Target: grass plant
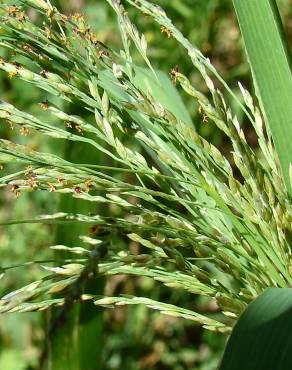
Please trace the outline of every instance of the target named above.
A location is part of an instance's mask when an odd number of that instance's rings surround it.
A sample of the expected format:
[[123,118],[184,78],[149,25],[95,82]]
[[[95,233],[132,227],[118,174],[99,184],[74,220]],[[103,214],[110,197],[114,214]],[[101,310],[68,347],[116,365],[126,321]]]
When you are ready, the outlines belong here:
[[[172,38],[185,49],[186,54],[208,89],[210,97],[199,91],[177,67],[163,73],[154,69],[147,55],[147,40],[131,21],[122,3],[117,0],[106,0],[116,13],[123,46],[122,50],[114,50],[98,40],[82,15],[65,16],[47,0],[23,0],[14,5],[2,5],[0,11],[0,47],[9,51],[9,57],[0,59],[0,67],[13,79],[20,79],[51,95],[48,100],[40,102],[39,109],[44,119],[4,101],[0,103],[1,124],[7,124],[25,136],[35,131],[47,136],[49,141],[71,142],[70,150],[86,152],[89,147],[98,159],[102,155],[109,160],[106,164],[76,156],[66,157],[53,153],[38,151],[26,144],[0,139],[0,159],[5,171],[0,179],[0,188],[9,189],[18,198],[25,192],[37,191],[54,193],[99,209],[106,205],[112,212],[108,214],[85,210],[69,211],[62,207],[55,213],[35,216],[29,219],[1,220],[1,226],[26,223],[69,225],[72,229],[79,225],[88,225],[92,233],[83,232],[68,245],[60,244],[50,246],[52,251],[66,251],[66,258],[47,261],[27,261],[48,272],[43,278],[6,294],[0,301],[0,313],[41,311],[54,307],[71,308],[74,303],[93,302],[96,306],[107,307],[142,304],[166,315],[188,319],[214,331],[228,333],[245,308],[268,287],[284,288],[291,285],[291,207],[289,178],[281,172],[282,155],[276,152],[273,142],[274,127],[269,125],[269,113],[259,108],[249,92],[240,84],[241,97],[234,93],[208,59],[183,36],[161,8],[145,0],[125,0],[125,4],[134,7],[157,22],[166,38]],[[137,296],[105,296],[84,288],[98,277],[109,277],[114,275],[145,276],[172,289],[180,289],[195,295],[201,295],[216,304],[221,314],[215,316],[196,312],[191,308]],[[197,104],[204,124],[214,123],[228,139],[233,149],[228,159],[215,147],[198,134],[178,93],[182,88]],[[248,118],[257,138],[259,149],[255,150],[249,145],[236,115],[226,101],[227,94]],[[141,252],[136,254],[127,249],[125,240],[140,243]],[[139,53],[143,63],[132,59],[132,49]],[[73,110],[73,106],[81,107],[87,118]],[[2,266],[2,273],[6,275],[11,267]],[[174,85],[169,84],[168,73]]]

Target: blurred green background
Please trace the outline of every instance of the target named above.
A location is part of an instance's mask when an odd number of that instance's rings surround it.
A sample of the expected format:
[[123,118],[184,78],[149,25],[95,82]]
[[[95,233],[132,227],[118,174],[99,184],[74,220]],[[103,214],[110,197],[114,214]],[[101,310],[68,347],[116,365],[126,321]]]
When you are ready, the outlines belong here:
[[[223,335],[208,332],[190,322],[164,316],[141,306],[104,310],[100,346],[102,350],[102,370],[122,369],[133,370],[145,369],[162,370],[215,370],[226,339]],[[184,35],[201,50],[209,58],[232,88],[238,93],[237,81],[252,90],[249,73],[231,0],[157,0]],[[44,348],[45,336],[45,314],[12,314],[0,316],[0,370],[41,370],[40,358]],[[9,266],[37,258],[39,260],[48,257],[48,246],[54,242],[56,230],[51,226],[40,226],[31,224],[0,228],[0,245],[1,267]],[[183,49],[172,38],[168,38],[153,21],[150,17],[146,17],[133,8],[127,7],[129,15],[133,21],[145,35],[149,44],[148,55],[154,67],[167,73],[178,64],[180,71],[189,77],[199,90],[208,93]],[[105,288],[105,294],[117,294],[121,293],[143,295],[159,300],[168,301],[201,312],[214,312],[214,307],[206,304],[203,300],[179,291],[156,286],[150,279],[119,276],[110,279]],[[115,15],[105,0],[54,0],[52,4],[59,7],[65,14],[84,13],[101,41],[115,48],[119,48],[120,42]],[[0,219],[30,218],[37,214],[54,212],[58,208],[59,200],[56,195],[39,193],[22,195],[18,199],[7,189],[0,189]],[[1,71],[0,76],[1,98],[26,111],[39,112],[38,104],[47,98],[44,93],[16,79],[9,79]],[[216,144],[223,152],[228,154],[228,144],[211,123],[202,123],[202,118],[193,100],[180,91],[198,132]],[[37,267],[24,267],[13,269],[1,279],[0,296],[41,276],[43,272]],[[37,150],[60,152],[66,150],[37,134],[25,137],[15,130],[0,124],[0,136],[19,142],[24,142]],[[292,43],[292,0],[278,0],[290,43]],[[246,124],[245,132],[251,145],[256,145],[251,129]],[[13,55],[8,55],[2,50],[0,54],[13,59]],[[133,243],[128,247],[134,249],[138,247]]]

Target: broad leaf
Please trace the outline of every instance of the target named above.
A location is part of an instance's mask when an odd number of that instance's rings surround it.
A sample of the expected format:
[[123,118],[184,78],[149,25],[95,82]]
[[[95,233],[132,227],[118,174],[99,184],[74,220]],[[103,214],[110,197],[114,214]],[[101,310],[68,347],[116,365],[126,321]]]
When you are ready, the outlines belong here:
[[247,308],[242,315],[234,328],[226,348],[221,365],[219,370],[288,370],[292,368],[292,288],[269,288],[253,302]]

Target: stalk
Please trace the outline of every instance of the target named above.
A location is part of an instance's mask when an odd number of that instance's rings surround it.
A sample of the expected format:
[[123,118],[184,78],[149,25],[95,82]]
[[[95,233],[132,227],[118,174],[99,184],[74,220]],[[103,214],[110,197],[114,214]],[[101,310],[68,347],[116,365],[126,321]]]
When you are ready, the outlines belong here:
[[[81,370],[85,369],[90,370],[100,370],[101,352],[102,348],[101,344],[102,326],[102,309],[96,309],[95,305],[91,302],[73,303],[72,307],[55,308],[51,312],[51,317],[49,325],[48,352],[48,370]],[[55,242],[59,244],[74,246],[79,246],[81,242],[79,236],[88,234],[88,226],[80,223],[73,226],[69,224],[57,226]],[[99,156],[94,149],[83,147],[78,149],[75,144],[67,143],[65,149],[64,158],[73,162],[78,162],[97,163]],[[67,195],[62,195],[60,201],[59,208],[66,212],[87,214],[91,212],[96,213],[97,209],[96,205],[91,202],[85,202]],[[104,282],[102,278],[96,278],[87,282],[83,288],[85,294],[87,290],[96,294],[102,294]],[[66,252],[55,251],[55,256],[56,260],[71,258],[73,257]]]

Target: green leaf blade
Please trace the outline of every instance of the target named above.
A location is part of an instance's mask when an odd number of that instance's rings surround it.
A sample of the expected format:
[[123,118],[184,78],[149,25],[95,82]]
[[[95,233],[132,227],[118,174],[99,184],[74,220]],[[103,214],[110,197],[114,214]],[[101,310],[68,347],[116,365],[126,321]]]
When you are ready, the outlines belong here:
[[286,42],[280,17],[275,0],[233,0],[234,5],[252,72],[257,94],[268,125],[270,129],[280,161],[283,174],[286,186],[291,195],[292,191],[289,175],[289,166],[292,161],[292,143],[291,139],[292,135],[292,77],[290,65],[290,57]]
[[292,288],[269,288],[253,302],[247,308],[242,315],[234,328],[226,348],[219,370],[288,370],[292,368],[292,329],[291,331],[292,323],[291,319],[292,315]]

